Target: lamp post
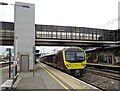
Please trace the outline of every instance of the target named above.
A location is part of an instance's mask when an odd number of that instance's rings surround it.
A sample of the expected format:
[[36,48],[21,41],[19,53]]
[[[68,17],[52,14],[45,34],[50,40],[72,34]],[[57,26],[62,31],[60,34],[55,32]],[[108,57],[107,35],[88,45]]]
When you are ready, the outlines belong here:
[[8,5],[8,3],[0,2],[0,5]]
[[20,6],[26,8],[31,8],[27,5],[22,5],[10,4],[2,2],[0,2],[0,5],[9,5],[16,6]]
[[17,75],[17,64],[18,58],[17,45],[18,35],[13,38],[15,38],[14,41],[14,68],[13,71],[14,69],[13,73],[14,72],[13,76]]
[[10,48],[6,48],[6,51],[9,52],[9,80],[11,77],[11,49]]
[[11,78],[11,49],[9,47],[9,78]]

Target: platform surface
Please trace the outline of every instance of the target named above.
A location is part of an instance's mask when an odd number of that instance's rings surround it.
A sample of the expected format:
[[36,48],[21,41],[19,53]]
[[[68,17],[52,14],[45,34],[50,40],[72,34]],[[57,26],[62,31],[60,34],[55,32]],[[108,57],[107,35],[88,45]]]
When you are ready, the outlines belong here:
[[66,90],[71,90],[82,89],[91,90],[89,89],[93,90],[97,90],[100,91],[97,88],[90,85],[75,78],[71,76],[70,76],[67,74],[53,68],[42,63],[38,63],[37,66],[36,70],[37,69],[34,74],[34,78],[33,76],[33,72],[20,72],[20,74],[18,78],[19,80],[17,87],[15,90],[15,91],[24,90],[22,89],[27,90],[42,90],[40,89],[44,90],[42,89],[46,90],[51,89],[49,90],[54,89],[58,89],[59,91],[59,89],[63,91]]

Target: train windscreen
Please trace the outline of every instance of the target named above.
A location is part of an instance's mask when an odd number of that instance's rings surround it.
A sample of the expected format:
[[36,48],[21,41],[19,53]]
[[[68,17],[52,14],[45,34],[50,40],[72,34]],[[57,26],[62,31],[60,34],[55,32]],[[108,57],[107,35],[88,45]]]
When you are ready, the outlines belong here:
[[66,52],[66,61],[71,62],[83,62],[85,60],[84,53],[85,52]]

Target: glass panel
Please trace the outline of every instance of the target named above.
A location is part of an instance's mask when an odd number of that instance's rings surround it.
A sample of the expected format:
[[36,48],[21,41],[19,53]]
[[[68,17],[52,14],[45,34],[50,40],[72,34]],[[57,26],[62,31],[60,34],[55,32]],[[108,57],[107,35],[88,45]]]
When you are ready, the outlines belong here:
[[70,27],[66,27],[66,31],[69,32],[71,31],[71,28]]
[[92,34],[89,34],[89,39],[92,40]]
[[79,33],[76,33],[76,39],[79,39]]
[[49,38],[49,32],[46,32],[46,38]]
[[48,32],[49,36],[50,39],[52,34],[51,32]]
[[75,53],[73,52],[66,52],[66,60],[70,62],[73,61],[75,61]]
[[67,32],[67,39],[71,39],[71,33],[69,32]]
[[42,32],[42,38],[46,38],[46,34],[48,34],[46,32]]
[[74,40],[75,38],[75,33],[71,33],[73,34],[72,37]]
[[80,28],[80,33],[85,33],[85,28]]
[[96,34],[93,35],[93,40],[96,40]]
[[62,39],[66,39],[66,32],[62,32]]
[[57,32],[57,38],[61,38],[60,33],[61,32]]
[[82,52],[76,52],[76,60],[79,61],[84,60],[84,53]]
[[52,28],[52,31],[56,31],[57,29],[56,25],[55,27],[54,25]]
[[79,34],[81,35],[81,39],[85,39],[85,34],[83,33]]
[[76,26],[76,32],[80,33],[78,32],[80,32],[80,28],[77,28]]
[[85,60],[84,53],[85,52],[66,52],[66,61],[74,63],[75,62],[83,62]]
[[42,31],[47,30],[47,27],[44,25],[42,25]]
[[85,34],[86,40],[88,40],[88,34]]
[[52,32],[53,34],[53,38],[56,38],[56,32]]
[[97,40],[99,40],[99,37],[102,35],[97,35]]

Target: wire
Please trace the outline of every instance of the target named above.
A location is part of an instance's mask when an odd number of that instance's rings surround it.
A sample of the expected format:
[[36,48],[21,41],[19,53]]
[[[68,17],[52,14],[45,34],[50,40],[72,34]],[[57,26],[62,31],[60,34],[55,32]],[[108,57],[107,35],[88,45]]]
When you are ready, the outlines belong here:
[[120,20],[120,17],[116,18],[106,23],[99,27],[101,28],[105,27],[116,22]]

